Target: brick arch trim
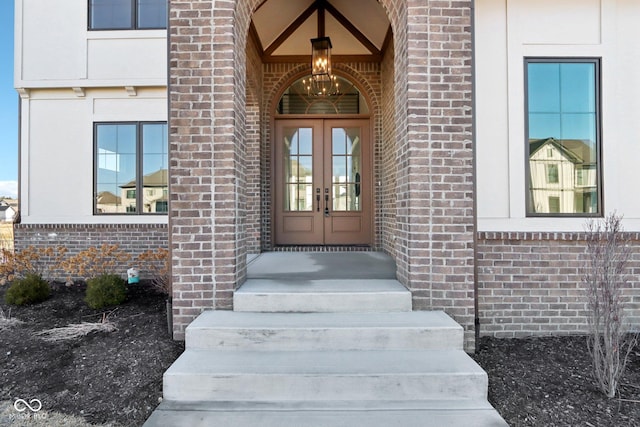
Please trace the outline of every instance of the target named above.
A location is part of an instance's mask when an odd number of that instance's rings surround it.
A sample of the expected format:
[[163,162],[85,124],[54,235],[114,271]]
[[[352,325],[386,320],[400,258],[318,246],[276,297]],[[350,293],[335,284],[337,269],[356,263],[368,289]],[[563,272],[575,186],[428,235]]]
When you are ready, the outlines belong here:
[[[373,89],[367,79],[354,69],[344,64],[333,64],[333,70],[337,72],[335,74],[345,78],[355,85],[358,90],[364,95],[367,101],[370,112],[375,116],[379,111],[379,96]],[[266,98],[267,112],[274,112],[277,105],[285,90],[298,79],[309,74],[309,68],[308,64],[300,64],[285,74],[283,74],[276,84],[274,84],[272,89]]]

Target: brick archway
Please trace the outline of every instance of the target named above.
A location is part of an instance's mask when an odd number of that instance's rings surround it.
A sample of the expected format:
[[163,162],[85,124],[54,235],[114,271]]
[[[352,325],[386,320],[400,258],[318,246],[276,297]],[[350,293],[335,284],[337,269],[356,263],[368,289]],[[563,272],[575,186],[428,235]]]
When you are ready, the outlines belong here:
[[[474,300],[474,215],[472,126],[471,1],[379,0],[387,12],[393,31],[393,75],[387,97],[394,105],[387,114],[391,126],[383,133],[395,149],[388,156],[396,175],[393,203],[395,225],[387,232],[394,236],[385,246],[396,255],[399,279],[413,292],[414,309],[446,309],[466,328],[467,347],[473,346]],[[171,190],[170,231],[173,271],[175,336],[180,339],[186,326],[204,308],[231,309],[233,290],[244,281],[246,244],[246,208],[243,203],[247,184],[245,126],[247,118],[246,46],[251,13],[260,0],[216,1],[172,0],[170,11],[170,129]]]

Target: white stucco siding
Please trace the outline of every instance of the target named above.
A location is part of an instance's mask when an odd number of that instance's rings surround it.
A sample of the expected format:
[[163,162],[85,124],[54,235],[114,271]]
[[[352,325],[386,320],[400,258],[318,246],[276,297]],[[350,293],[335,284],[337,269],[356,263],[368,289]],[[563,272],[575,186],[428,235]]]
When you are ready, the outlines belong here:
[[112,216],[93,215],[93,198],[94,154],[93,123],[108,121],[167,121],[166,88],[150,88],[138,91],[137,96],[131,98],[123,88],[117,89],[87,90],[84,97],[78,97],[70,90],[43,90],[33,91],[28,99],[22,99],[23,122],[21,180],[21,192],[23,196],[22,223],[167,223],[167,216],[126,215]]
[[585,218],[526,218],[526,162],[524,57],[601,58],[602,189],[604,200],[601,210],[605,213],[616,211],[625,217],[624,225],[627,230],[640,231],[640,200],[633,196],[637,179],[638,136],[640,132],[640,85],[636,76],[640,63],[637,53],[637,41],[640,37],[640,2],[630,0],[475,0],[476,75],[476,127],[478,229],[482,231],[584,231]]
[[88,31],[88,2],[84,0],[53,1],[49,0],[16,0],[16,42],[14,84],[18,88],[89,87],[112,86],[153,86],[166,85],[167,73],[166,30]]
[[122,32],[115,31],[101,32],[89,32],[87,68],[89,80],[100,81],[121,80],[125,79],[130,82],[143,82],[147,80],[158,82],[163,82],[167,74],[166,37],[144,37],[147,31],[127,31],[132,35],[126,39],[122,37]]

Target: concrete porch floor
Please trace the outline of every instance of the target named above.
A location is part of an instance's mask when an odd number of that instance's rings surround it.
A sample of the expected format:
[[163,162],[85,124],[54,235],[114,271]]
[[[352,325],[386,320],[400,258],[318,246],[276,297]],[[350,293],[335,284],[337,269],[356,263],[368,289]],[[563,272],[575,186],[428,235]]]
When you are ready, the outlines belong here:
[[305,280],[368,279],[396,279],[396,266],[394,260],[387,254],[380,252],[361,251],[363,252],[268,252],[248,256],[247,279]]
[[381,312],[411,311],[412,307],[411,294],[395,277],[396,266],[394,261],[389,255],[379,252],[271,252],[263,253],[249,261],[247,279],[234,293],[234,311],[251,312]]

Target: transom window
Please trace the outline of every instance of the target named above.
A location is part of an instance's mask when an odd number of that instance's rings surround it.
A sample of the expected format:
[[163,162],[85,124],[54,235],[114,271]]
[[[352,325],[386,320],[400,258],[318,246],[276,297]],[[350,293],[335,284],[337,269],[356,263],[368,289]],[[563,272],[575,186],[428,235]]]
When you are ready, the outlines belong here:
[[571,59],[527,58],[525,62],[527,143],[527,215],[582,216],[598,215],[601,211],[600,132],[599,90],[600,74],[600,61],[596,59]]
[[278,105],[277,114],[318,114],[322,115],[345,114],[368,114],[368,107],[364,98],[353,83],[342,77],[336,76],[329,86],[327,92],[315,91],[309,82],[309,77],[301,78],[288,87],[282,96]]
[[132,122],[124,123],[95,123],[94,128],[95,150],[95,183],[94,214],[149,214],[166,213],[168,209],[168,156],[167,123]]
[[115,30],[138,29],[164,29],[167,25],[167,0],[89,0],[89,30]]

